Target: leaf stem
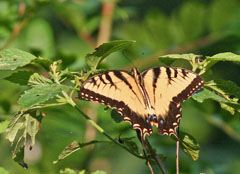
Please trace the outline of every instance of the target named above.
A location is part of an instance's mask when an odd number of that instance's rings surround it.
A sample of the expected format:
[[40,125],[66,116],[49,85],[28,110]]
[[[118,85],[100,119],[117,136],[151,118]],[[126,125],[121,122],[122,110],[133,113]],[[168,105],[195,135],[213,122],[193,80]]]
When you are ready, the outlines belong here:
[[74,108],[76,108],[77,111],[93,126],[101,133],[114,143],[127,151],[133,155],[141,159],[145,159],[144,156],[139,155],[133,152],[121,143],[119,142],[108,134],[108,133],[105,132],[103,128],[102,128],[87,115],[80,109],[78,105],[75,105]]
[[146,144],[148,148],[150,151],[150,152],[155,160],[157,164],[161,170],[163,174],[166,174],[167,173],[165,167],[164,169],[164,165],[163,165],[161,160],[156,153],[147,139],[146,137]]

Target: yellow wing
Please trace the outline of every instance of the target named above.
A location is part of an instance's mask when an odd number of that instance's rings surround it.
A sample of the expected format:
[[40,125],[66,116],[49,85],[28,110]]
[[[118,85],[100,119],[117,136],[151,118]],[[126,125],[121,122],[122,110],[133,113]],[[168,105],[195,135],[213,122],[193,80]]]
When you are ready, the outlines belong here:
[[201,88],[203,87],[204,83],[203,79],[198,75],[192,71],[181,68],[175,67],[169,67],[157,67],[148,69],[141,73],[143,80],[143,85],[149,97],[152,109],[153,115],[156,119],[149,120],[151,123],[156,125],[160,134],[165,134],[169,135],[174,134],[176,135],[176,128],[178,127],[181,116],[181,103],[184,101]]
[[80,90],[79,95],[82,98],[88,100],[96,101],[103,104],[115,109],[123,116],[123,120],[131,123],[133,129],[139,129],[142,135],[148,134],[152,134],[152,128],[150,124],[145,121],[148,115],[145,102],[144,97],[140,89],[133,76],[129,73],[124,71],[119,71],[114,70],[110,71],[95,75],[84,82]]

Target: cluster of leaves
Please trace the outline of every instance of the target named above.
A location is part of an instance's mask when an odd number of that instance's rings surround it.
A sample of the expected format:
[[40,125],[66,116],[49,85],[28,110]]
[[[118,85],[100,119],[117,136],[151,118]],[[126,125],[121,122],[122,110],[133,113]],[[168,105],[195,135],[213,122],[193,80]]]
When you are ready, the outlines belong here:
[[[84,170],[78,172],[74,170],[69,168],[65,168],[64,170],[60,170],[60,174],[86,174],[86,171]],[[91,174],[106,174],[106,172],[102,171],[96,171],[94,172],[89,173]]]
[[[98,72],[97,68],[104,58],[115,52],[126,48],[134,43],[135,41],[123,40],[105,43],[100,46],[92,53],[86,56],[86,60],[89,70],[87,73],[81,73],[71,72],[67,70],[61,70],[61,61],[57,61],[53,62],[48,59],[37,57],[29,53],[16,49],[7,49],[0,52],[0,70],[8,71],[12,71],[11,75],[5,79],[17,84],[29,87],[19,98],[18,102],[21,106],[18,112],[9,123],[6,129],[6,122],[1,122],[0,127],[1,132],[6,131],[8,140],[15,145],[13,156],[14,160],[27,169],[27,165],[24,161],[24,149],[29,135],[31,142],[31,148],[35,143],[35,138],[40,128],[41,122],[45,114],[41,110],[42,108],[70,104],[78,110],[84,116],[84,114],[75,103],[72,99],[75,91],[81,86],[81,82],[85,80],[92,74]],[[206,82],[205,89],[192,97],[198,102],[202,102],[207,99],[211,99],[219,102],[222,107],[231,113],[240,112],[239,108],[240,88],[232,82],[221,80],[211,80]],[[189,54],[176,54],[161,56],[158,60],[172,60],[183,59],[188,61],[192,66],[192,70],[198,72],[203,76],[213,65],[219,61],[229,61],[240,62],[240,56],[232,53],[222,53],[212,56],[208,56],[204,57],[199,55]],[[139,150],[138,146],[131,137],[117,139],[111,138],[107,133],[91,120],[89,121],[103,134],[112,141],[134,155],[139,158],[144,159],[144,155]],[[180,146],[186,154],[188,154],[194,160],[198,159],[199,145],[191,135],[181,132],[180,137]],[[95,141],[80,143],[75,141],[65,148],[54,163],[56,163],[73,153],[88,145],[99,143],[109,143],[109,141]],[[156,150],[149,148],[147,149],[149,161],[154,161],[155,155],[160,156],[161,159],[164,159],[161,154],[157,154]],[[40,66],[45,70],[38,73],[31,70]],[[112,114],[113,120],[119,120],[117,114]],[[84,117],[89,120],[88,115]],[[16,135],[21,134],[20,137]]]

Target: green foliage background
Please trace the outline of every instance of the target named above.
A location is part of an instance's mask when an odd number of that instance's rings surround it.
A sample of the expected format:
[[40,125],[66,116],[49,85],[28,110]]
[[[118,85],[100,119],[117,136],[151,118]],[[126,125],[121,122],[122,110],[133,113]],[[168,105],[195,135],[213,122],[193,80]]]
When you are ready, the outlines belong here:
[[[111,24],[110,40],[136,40],[135,44],[122,51],[112,54],[100,64],[100,69],[121,69],[130,70],[134,65],[141,70],[153,66],[169,64],[189,68],[187,61],[180,60],[172,61],[159,61],[158,57],[165,54],[176,53],[192,53],[211,56],[223,52],[232,52],[240,55],[240,2],[236,0],[180,1],[175,0],[167,1],[121,0],[114,3],[114,14],[112,20],[107,22]],[[94,139],[105,140],[105,137],[94,130],[86,122],[72,107],[68,105],[50,108],[44,110],[47,114],[42,121],[40,130],[36,138],[36,144],[31,151],[25,151],[25,160],[29,165],[29,169],[25,170],[11,159],[12,148],[6,138],[4,132],[10,120],[20,107],[17,103],[18,98],[27,88],[15,84],[3,79],[13,73],[9,71],[0,71],[0,157],[0,173],[30,173],[39,174],[45,173],[54,174],[65,168],[80,170],[85,169],[89,171],[103,170],[109,173],[119,174],[124,173],[145,173],[149,172],[144,160],[140,160],[113,144],[97,144],[91,147],[86,147],[82,149],[56,164],[53,164],[62,150],[74,141],[83,142],[89,141]],[[85,56],[93,51],[99,41],[99,32],[103,16],[101,9],[107,1],[94,0],[70,1],[31,0],[17,1],[2,1],[0,3],[0,49],[9,48],[19,48],[35,55],[54,60],[62,59],[62,69],[67,68],[72,71],[81,71],[86,67]],[[239,147],[240,143],[240,129],[239,112],[232,114],[221,108],[219,104],[212,100],[206,100],[201,104],[191,99],[183,103],[183,114],[180,129],[193,135],[200,144],[200,155],[198,160],[194,161],[183,153],[180,153],[180,172],[185,173],[200,173],[217,174],[238,173],[240,169],[240,152]],[[96,120],[104,129],[114,137],[118,137],[121,131],[122,136],[135,136],[135,132],[130,127],[128,123],[115,123],[110,116],[110,111],[104,111],[104,106],[94,105],[92,109],[88,109],[89,103],[75,99],[81,108]],[[239,62],[219,62],[202,76],[207,80],[216,80],[221,79],[230,80],[240,86],[240,69]],[[148,139],[156,149],[168,158],[164,163],[170,174],[175,172],[175,142],[171,138],[155,133]],[[38,67],[34,67],[39,71]]]

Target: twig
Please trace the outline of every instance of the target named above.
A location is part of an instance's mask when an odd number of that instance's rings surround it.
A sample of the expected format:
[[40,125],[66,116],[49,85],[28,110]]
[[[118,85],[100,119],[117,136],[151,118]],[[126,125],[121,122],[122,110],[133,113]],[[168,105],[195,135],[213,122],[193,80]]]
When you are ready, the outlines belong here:
[[176,146],[176,174],[179,174],[179,142],[180,144],[179,139],[177,139]]
[[102,10],[100,26],[98,36],[97,42],[97,46],[98,46],[105,42],[109,41],[110,36],[112,28],[112,20],[113,14],[115,7],[116,0],[105,0],[107,1],[103,1]]
[[146,140],[146,144],[151,153],[157,164],[161,170],[163,174],[166,174],[167,173],[165,168],[164,167],[162,162],[158,155],[156,153],[147,139],[146,137],[145,142]]
[[74,106],[81,115],[93,126],[101,133],[105,136],[110,140],[116,144],[130,153],[135,156],[141,159],[145,159],[144,157],[137,154],[136,154],[130,150],[122,144],[113,138],[100,127],[97,123],[90,119],[90,117],[83,112],[76,104],[75,106]]

